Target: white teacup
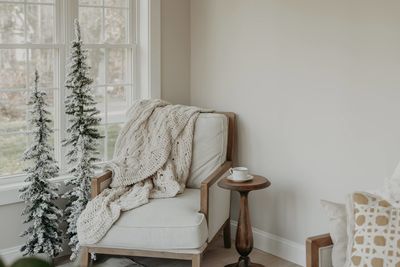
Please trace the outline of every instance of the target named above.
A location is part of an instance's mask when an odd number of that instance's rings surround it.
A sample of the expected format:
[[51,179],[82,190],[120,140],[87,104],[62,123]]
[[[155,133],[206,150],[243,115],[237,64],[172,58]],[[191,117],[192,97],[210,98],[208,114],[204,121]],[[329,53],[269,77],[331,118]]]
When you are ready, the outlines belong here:
[[249,174],[248,168],[244,167],[237,167],[233,168],[230,168],[229,172],[233,180],[246,180],[248,177],[248,172]]

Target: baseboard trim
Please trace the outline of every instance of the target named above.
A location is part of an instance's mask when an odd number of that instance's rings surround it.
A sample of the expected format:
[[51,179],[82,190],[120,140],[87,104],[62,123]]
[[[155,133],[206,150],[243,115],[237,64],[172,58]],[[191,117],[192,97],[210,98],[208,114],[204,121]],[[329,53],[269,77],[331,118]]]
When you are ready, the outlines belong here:
[[20,251],[21,246],[17,246],[13,247],[4,249],[0,249],[0,257],[5,264],[8,265],[9,265],[19,258],[23,256],[23,255]]
[[[297,264],[301,266],[305,266],[306,259],[305,250],[305,246],[287,239],[278,236],[261,230],[253,227],[253,231],[254,247],[258,249],[276,256]],[[231,220],[231,229],[232,237],[235,238],[236,234],[237,225],[237,221]]]

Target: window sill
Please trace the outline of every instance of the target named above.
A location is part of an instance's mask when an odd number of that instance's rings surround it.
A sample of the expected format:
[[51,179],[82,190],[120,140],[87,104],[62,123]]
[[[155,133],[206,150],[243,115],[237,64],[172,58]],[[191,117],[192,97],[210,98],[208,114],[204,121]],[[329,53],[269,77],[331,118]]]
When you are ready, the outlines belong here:
[[[19,197],[20,193],[19,191],[22,187],[26,185],[26,183],[24,182],[17,182],[15,183],[10,183],[2,185],[0,185],[0,206],[18,203],[22,202],[22,201]],[[64,175],[52,179],[49,181],[56,183],[63,184],[67,181],[71,179],[72,177],[68,175]]]

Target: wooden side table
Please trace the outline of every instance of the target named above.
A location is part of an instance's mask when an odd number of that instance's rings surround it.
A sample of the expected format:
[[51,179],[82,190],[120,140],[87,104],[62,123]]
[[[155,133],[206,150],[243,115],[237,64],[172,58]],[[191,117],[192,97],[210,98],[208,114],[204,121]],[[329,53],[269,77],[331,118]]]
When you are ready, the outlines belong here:
[[253,237],[248,204],[248,194],[250,191],[262,189],[270,186],[271,184],[269,180],[264,177],[256,175],[252,175],[255,177],[252,180],[244,182],[235,182],[230,180],[226,178],[221,179],[218,183],[219,186],[226,189],[234,191],[238,191],[240,194],[240,210],[237,229],[236,238],[235,242],[237,251],[240,255],[238,262],[227,265],[225,267],[263,267],[263,265],[255,263],[251,263],[250,259],[248,255],[251,253],[253,246]]

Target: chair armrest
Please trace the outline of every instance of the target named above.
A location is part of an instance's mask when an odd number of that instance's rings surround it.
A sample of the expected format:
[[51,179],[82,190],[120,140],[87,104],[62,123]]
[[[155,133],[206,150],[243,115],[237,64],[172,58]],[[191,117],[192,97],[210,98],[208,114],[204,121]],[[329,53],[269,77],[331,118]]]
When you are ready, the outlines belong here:
[[325,234],[321,235],[307,238],[306,243],[306,253],[307,267],[325,267],[323,266],[319,266],[320,262],[320,249],[323,248],[328,247],[333,245],[333,243],[330,234]]
[[98,195],[106,188],[111,184],[112,176],[112,172],[110,171],[106,171],[106,172],[92,179],[91,184],[91,191],[92,198],[96,197]]
[[[201,207],[202,205],[201,211],[206,214],[207,212],[207,208],[203,209],[203,205],[208,204],[208,193],[209,189],[213,184],[217,182],[220,177],[227,171],[232,167],[232,161],[227,161],[217,169],[210,175],[201,183]],[[112,177],[112,171],[106,171],[106,172],[92,179],[91,186],[92,184],[92,199],[99,194],[106,188],[110,185]]]
[[224,173],[225,173],[232,167],[232,163],[231,161],[227,161],[219,167],[204,180],[201,184],[201,188],[200,211],[202,213],[208,218],[209,212],[209,191],[210,187],[218,181]]

